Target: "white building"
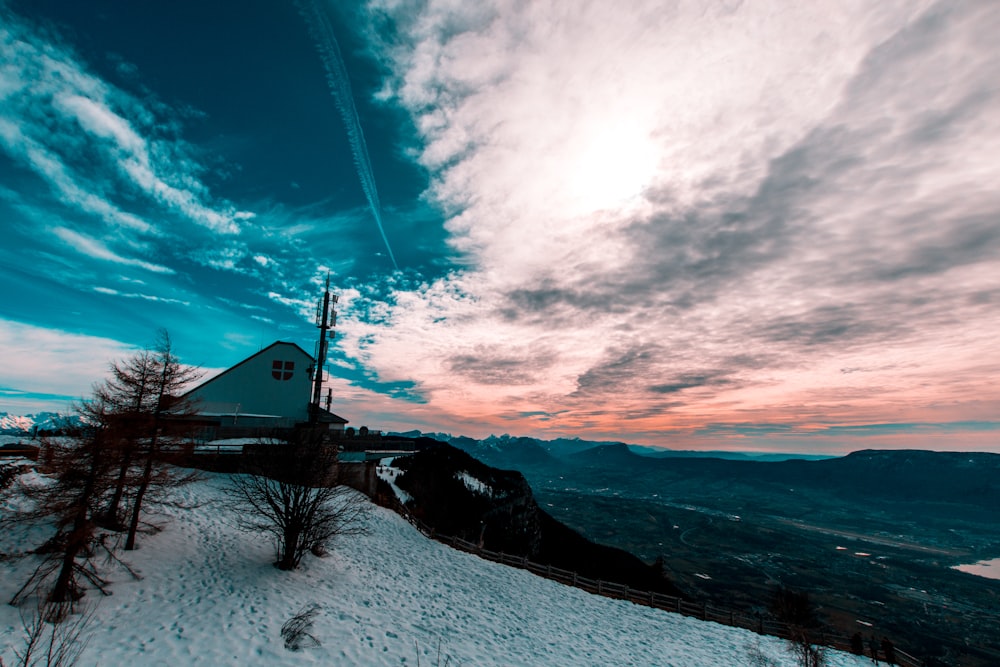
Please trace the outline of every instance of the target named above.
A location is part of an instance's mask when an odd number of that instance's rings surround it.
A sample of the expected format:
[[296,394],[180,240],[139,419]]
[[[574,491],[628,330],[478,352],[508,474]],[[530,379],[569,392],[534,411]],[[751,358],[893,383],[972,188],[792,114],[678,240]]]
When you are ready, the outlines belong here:
[[187,404],[187,410],[203,430],[205,439],[264,434],[275,429],[284,429],[309,421],[312,410],[318,411],[317,422],[328,426],[331,430],[343,431],[348,421],[317,406],[311,406],[312,379],[315,368],[315,359],[296,344],[278,341],[274,343],[179,397]]

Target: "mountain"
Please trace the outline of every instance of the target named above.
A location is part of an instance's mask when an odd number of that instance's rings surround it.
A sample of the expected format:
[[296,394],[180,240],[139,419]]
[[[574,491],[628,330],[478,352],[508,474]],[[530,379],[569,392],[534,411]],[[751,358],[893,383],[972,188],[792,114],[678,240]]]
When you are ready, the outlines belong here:
[[58,431],[70,426],[79,425],[79,417],[75,415],[63,415],[58,413],[48,412],[19,416],[0,411],[0,434],[11,435],[20,435],[34,432],[37,428],[37,432],[48,431]]
[[572,462],[584,465],[603,466],[624,466],[628,467],[641,466],[648,462],[649,458],[635,453],[629,446],[622,443],[616,443],[594,447],[575,454],[571,458]]
[[35,423],[31,416],[22,416],[10,415],[6,413],[0,413],[0,433],[5,434],[17,434],[29,432]]
[[506,435],[498,436],[492,435],[485,439],[478,440],[465,436],[455,436],[439,433],[422,433],[418,431],[410,431],[402,433],[393,433],[389,435],[409,438],[417,441],[430,439],[447,444],[460,450],[491,466],[502,469],[517,469],[528,466],[553,464],[555,460],[542,446],[541,441],[531,438]]
[[767,461],[775,462],[795,459],[810,460],[819,460],[837,457],[833,455],[819,454],[753,452],[710,450],[677,450],[657,448],[641,445],[629,445],[629,449],[638,454],[658,458],[710,458],[734,460]]
[[706,484],[732,483],[761,489],[780,488],[813,489],[845,496],[897,501],[920,501],[940,503],[955,503],[1000,510],[1000,454],[940,452],[917,450],[862,450],[843,457],[818,460],[759,461],[706,458],[663,457],[659,458],[639,456],[623,445],[610,445],[587,450],[571,458],[572,463],[588,468],[585,477],[596,485],[609,476],[629,478],[632,489],[647,488],[662,492],[666,484],[685,483],[701,480]]
[[[547,447],[545,442],[531,442],[506,436],[465,443],[477,458],[520,471],[530,483],[534,498],[553,518],[595,542],[624,549],[650,562],[659,557],[671,578],[684,592],[753,611],[769,600],[775,580],[809,592],[824,607],[824,620],[848,635],[856,631],[858,618],[918,653],[941,659],[943,664],[995,665],[1000,649],[995,633],[1000,585],[956,570],[951,566],[996,558],[1000,545],[996,516],[1000,515],[1000,454],[941,452],[914,450],[863,450],[837,458],[772,460],[691,456],[651,456],[623,443],[601,443],[580,449],[581,441],[574,441],[567,454],[539,464],[518,466],[495,463],[519,448]],[[961,637],[948,628],[963,627]]]
[[426,433],[416,430],[391,434],[392,435],[416,439],[422,437],[429,438],[455,446],[490,464],[501,468],[550,463],[552,459],[567,459],[587,450],[608,446],[626,446],[634,453],[644,457],[659,458],[710,458],[753,461],[781,461],[794,459],[811,460],[835,458],[829,455],[819,455],[784,453],[676,450],[612,441],[591,441],[578,438],[561,438],[547,440],[509,435],[491,435],[483,439],[477,439],[466,436],[441,433]]

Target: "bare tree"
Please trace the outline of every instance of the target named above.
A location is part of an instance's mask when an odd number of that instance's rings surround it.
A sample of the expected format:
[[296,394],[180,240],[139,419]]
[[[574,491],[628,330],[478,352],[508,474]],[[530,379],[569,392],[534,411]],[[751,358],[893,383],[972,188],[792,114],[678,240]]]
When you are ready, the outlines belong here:
[[43,440],[40,465],[52,480],[51,484],[19,489],[33,504],[32,510],[0,517],[0,525],[42,518],[54,519],[56,534],[36,552],[44,556],[36,570],[10,602],[16,604],[35,591],[52,584],[45,597],[59,617],[48,620],[61,620],[67,608],[61,603],[73,603],[82,596],[81,578],[106,593],[106,584],[94,566],[93,557],[100,549],[111,559],[121,563],[107,544],[107,534],[97,531],[101,524],[121,529],[119,506],[134,488],[126,549],[133,548],[143,501],[148,490],[160,484],[185,482],[186,474],[177,474],[159,457],[164,413],[176,401],[171,396],[193,377],[193,371],[180,366],[171,349],[169,337],[161,331],[156,347],[111,365],[111,377],[95,386],[93,398],[76,406],[84,427],[67,440]]
[[233,475],[228,491],[238,527],[249,533],[270,535],[275,545],[276,567],[283,570],[295,570],[308,550],[320,556],[336,537],[362,534],[366,532],[364,519],[369,507],[367,500],[348,487],[338,484],[338,467],[336,446],[328,442],[320,431],[303,427],[291,434],[287,444],[257,444],[246,453],[242,474]]
[[149,350],[144,350],[129,358],[111,363],[109,378],[95,387],[94,392],[101,402],[110,407],[106,418],[115,420],[123,426],[121,437],[111,444],[117,449],[118,473],[108,506],[103,512],[95,517],[99,524],[115,530],[124,530],[120,507],[125,494],[138,445],[137,434],[150,431],[149,417],[157,410],[154,401],[154,381],[158,374],[156,359]]
[[[79,582],[80,576],[104,592],[104,583],[90,560],[101,541],[93,517],[111,483],[110,472],[114,464],[108,442],[115,437],[107,422],[99,419],[88,424],[77,436],[65,441],[43,440],[41,458],[44,470],[51,475],[51,483],[38,486],[22,486],[17,490],[32,503],[32,509],[0,518],[0,527],[18,522],[49,518],[54,519],[56,532],[37,552],[43,555],[42,561],[25,584],[15,595],[10,604],[19,604],[24,597],[52,582],[47,595],[48,602],[54,603],[50,610],[59,612],[52,620],[61,620],[64,610],[62,603],[73,603],[83,595]],[[98,399],[87,405],[85,414],[99,417],[107,412],[107,406]]]
[[55,612],[43,602],[29,618],[21,611],[21,621],[24,634],[24,649],[14,651],[17,661],[12,667],[70,667],[77,663],[89,640],[84,632],[92,620],[93,610],[84,613],[65,623],[48,623],[45,618],[66,616],[61,612]]
[[166,411],[180,412],[184,408],[176,396],[180,389],[198,377],[198,372],[192,368],[182,366],[174,354],[169,336],[165,330],[161,330],[152,356],[155,372],[151,387],[151,411],[145,421],[148,425],[148,431],[140,441],[139,453],[142,460],[142,466],[132,506],[125,546],[125,551],[134,549],[143,503],[151,486],[160,485],[175,486],[190,479],[171,474],[172,469],[163,462],[161,455],[163,418]]

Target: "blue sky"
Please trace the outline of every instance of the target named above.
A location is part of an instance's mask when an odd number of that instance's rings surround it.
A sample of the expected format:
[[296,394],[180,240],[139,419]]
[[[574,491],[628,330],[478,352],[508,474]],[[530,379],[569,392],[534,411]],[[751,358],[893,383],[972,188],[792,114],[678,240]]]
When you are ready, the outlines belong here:
[[0,353],[0,412],[54,410],[86,394],[111,360],[152,342],[159,327],[168,329],[183,360],[212,373],[281,338],[313,350],[312,310],[327,271],[341,300],[338,335],[330,363],[335,412],[372,428],[620,439],[664,446],[837,452],[871,446],[998,450],[1000,294],[1000,50],[1000,8],[981,2],[838,3],[836,7],[734,2],[629,3],[487,2],[73,2],[0,0]]

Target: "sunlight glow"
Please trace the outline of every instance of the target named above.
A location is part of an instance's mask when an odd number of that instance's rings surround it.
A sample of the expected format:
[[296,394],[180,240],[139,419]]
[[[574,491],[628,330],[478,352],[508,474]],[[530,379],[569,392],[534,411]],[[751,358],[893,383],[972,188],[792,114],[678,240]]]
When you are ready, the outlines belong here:
[[658,155],[655,144],[641,125],[633,125],[625,118],[610,127],[606,126],[579,133],[577,137],[583,140],[569,152],[570,168],[567,174],[567,185],[574,214],[581,214],[618,207],[627,204],[640,195],[654,175]]

